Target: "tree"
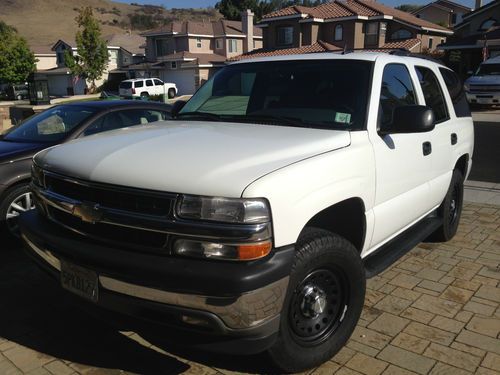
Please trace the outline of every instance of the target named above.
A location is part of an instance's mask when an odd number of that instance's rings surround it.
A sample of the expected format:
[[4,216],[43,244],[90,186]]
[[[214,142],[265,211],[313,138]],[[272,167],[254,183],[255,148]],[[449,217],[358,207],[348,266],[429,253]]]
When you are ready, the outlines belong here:
[[395,9],[410,13],[411,13],[421,8],[423,6],[416,4],[403,4],[396,7],[395,8]]
[[8,25],[2,21],[0,21],[0,82],[5,83],[16,83],[25,82],[29,74],[36,70],[36,60],[34,55],[30,50],[25,39],[18,35],[16,29]]
[[77,54],[73,56],[69,51],[65,51],[65,58],[66,66],[70,69],[71,73],[83,79],[90,80],[91,84],[90,88],[90,92],[94,92],[96,88],[95,81],[102,77],[108,64],[108,53],[105,40],[101,36],[101,30],[98,22],[93,16],[92,7],[87,7],[80,9],[79,14],[75,19],[80,30],[77,31],[76,38]]

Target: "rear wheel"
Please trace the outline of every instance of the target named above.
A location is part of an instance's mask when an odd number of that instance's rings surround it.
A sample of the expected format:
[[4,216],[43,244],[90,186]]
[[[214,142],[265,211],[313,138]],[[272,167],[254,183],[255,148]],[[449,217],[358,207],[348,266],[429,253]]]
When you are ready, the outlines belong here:
[[141,99],[148,99],[149,97],[149,93],[147,92],[142,92],[140,95]]
[[4,221],[6,228],[9,233],[17,237],[19,236],[18,218],[21,213],[35,208],[32,194],[27,184],[23,184],[14,187],[9,190],[0,204],[0,217],[2,221]]
[[297,243],[297,252],[292,269],[287,295],[281,314],[279,335],[277,341],[269,350],[270,357],[281,370],[288,372],[299,372],[319,365],[328,360],[340,350],[353,332],[363,307],[366,285],[364,268],[358,252],[354,246],[342,237],[324,230],[311,228],[307,230]]
[[168,91],[168,98],[171,99],[175,97],[175,89],[171,88]]
[[436,241],[445,242],[451,240],[455,235],[457,231],[461,215],[463,203],[463,178],[462,173],[458,170],[454,170],[449,188],[444,200],[438,210],[438,214],[442,221],[442,225],[432,234],[431,239]]

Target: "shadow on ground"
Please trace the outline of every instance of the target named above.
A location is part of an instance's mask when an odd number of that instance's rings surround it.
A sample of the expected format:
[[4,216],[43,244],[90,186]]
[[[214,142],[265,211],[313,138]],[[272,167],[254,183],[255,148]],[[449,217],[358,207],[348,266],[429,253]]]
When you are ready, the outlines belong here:
[[37,268],[23,252],[19,242],[6,239],[5,231],[0,236],[0,295],[2,299],[0,314],[0,337],[50,356],[88,366],[112,369],[119,369],[129,372],[144,374],[174,374],[188,371],[192,366],[174,357],[179,355],[184,361],[197,362],[207,366],[234,371],[261,373],[275,372],[263,356],[230,356],[203,352],[181,347],[173,346],[151,335],[142,336],[153,345],[173,355],[163,354],[138,342],[124,334],[116,327],[83,311],[71,302],[71,298],[60,288],[54,280]]

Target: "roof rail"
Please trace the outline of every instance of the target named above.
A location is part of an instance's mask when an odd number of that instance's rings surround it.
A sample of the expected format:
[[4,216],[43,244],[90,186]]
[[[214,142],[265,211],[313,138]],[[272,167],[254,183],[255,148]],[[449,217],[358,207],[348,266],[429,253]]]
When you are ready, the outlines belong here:
[[443,64],[443,62],[438,59],[434,58],[430,56],[419,53],[414,53],[409,51],[405,49],[396,49],[398,50],[393,50],[388,52],[389,54],[399,56],[405,56],[419,58],[434,62],[439,64]]

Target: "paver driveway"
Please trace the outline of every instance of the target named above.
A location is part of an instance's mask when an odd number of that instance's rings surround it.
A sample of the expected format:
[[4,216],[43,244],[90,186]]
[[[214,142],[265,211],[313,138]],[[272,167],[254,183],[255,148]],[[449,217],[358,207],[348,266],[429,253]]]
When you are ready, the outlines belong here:
[[[445,244],[421,244],[389,269],[369,281],[365,308],[358,326],[347,346],[330,361],[310,373],[319,374],[450,374],[457,375],[469,373],[500,375],[500,206],[480,204],[467,204],[464,209],[459,232],[453,241]],[[73,374],[107,374],[134,373],[167,374],[184,372],[202,374],[242,372],[268,373],[273,371],[264,356],[250,357],[233,357],[203,353],[166,345],[156,338],[118,330],[80,311],[66,301],[63,293],[14,246],[8,249],[3,244],[0,257],[0,374]]]

